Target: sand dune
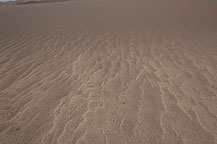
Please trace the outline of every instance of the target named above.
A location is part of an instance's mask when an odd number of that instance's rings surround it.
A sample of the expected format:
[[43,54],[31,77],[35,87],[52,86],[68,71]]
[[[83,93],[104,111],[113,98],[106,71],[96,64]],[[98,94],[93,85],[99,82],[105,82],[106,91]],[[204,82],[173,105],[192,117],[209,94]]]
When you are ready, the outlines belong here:
[[75,0],[14,0],[10,1],[0,2],[0,5],[6,6],[10,5],[9,6],[13,5],[17,5],[32,4],[36,4],[47,3],[60,2],[73,1],[77,1]]
[[215,15],[217,11],[216,1],[188,0],[165,0],[161,1],[149,0],[124,1],[120,0],[82,0],[68,2],[31,5],[17,5],[0,7],[0,144],[217,144],[217,25]]
[[33,4],[46,3],[59,2],[73,1],[77,1],[75,0],[29,0],[25,1],[16,1],[15,4],[22,4],[20,5],[25,4]]

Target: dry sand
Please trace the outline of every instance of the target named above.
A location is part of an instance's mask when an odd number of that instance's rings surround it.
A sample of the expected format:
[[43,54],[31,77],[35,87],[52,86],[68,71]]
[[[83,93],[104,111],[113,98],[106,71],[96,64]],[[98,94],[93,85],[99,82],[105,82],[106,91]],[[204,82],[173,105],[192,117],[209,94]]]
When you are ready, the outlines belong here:
[[7,144],[217,144],[217,24],[216,20],[217,8],[217,2],[209,0],[85,0],[67,2],[4,6],[0,6],[0,144]]

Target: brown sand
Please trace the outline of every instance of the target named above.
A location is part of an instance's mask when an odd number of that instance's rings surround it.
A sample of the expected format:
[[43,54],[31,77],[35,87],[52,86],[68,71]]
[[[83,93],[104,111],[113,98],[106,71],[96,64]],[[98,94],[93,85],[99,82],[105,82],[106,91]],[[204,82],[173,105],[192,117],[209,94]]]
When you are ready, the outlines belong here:
[[217,2],[209,0],[85,0],[57,3],[43,3],[35,5],[0,6],[0,144],[6,144],[217,144],[217,24],[216,20],[217,8]]

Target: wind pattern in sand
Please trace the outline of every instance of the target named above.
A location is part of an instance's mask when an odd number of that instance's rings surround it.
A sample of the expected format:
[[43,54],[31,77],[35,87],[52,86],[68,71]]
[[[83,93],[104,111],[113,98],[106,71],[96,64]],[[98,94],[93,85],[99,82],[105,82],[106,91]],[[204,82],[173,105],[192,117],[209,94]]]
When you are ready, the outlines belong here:
[[[0,7],[0,18],[2,26],[0,32],[0,144],[7,144],[217,144],[217,38],[216,23],[197,23],[169,25],[160,20],[155,23],[146,22],[148,16],[143,19],[142,6],[138,7],[128,3],[124,6],[121,2],[107,2],[94,0],[92,1],[85,1],[4,7]],[[128,9],[133,7],[139,11],[129,13],[130,17],[124,17]],[[124,21],[129,21],[128,26],[118,22],[119,14]],[[127,7],[119,13],[120,7]],[[113,12],[109,7],[115,7]],[[116,17],[113,13],[117,13]]]

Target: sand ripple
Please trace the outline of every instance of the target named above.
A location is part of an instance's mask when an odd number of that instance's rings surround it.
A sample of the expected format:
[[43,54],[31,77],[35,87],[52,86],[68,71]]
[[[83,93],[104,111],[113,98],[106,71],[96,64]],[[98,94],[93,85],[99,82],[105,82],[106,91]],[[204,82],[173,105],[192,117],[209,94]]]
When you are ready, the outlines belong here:
[[[206,27],[199,26],[194,29],[187,27],[178,29],[174,27],[148,26],[138,31],[124,28],[119,30],[107,29],[92,30],[80,29],[73,29],[75,25],[68,23],[60,28],[58,24],[45,30],[37,27],[28,25],[26,30],[19,30],[13,34],[6,30],[1,30],[5,33],[0,35],[0,144],[7,144],[133,144],[217,144],[217,139],[217,33]],[[51,7],[61,7],[66,5],[61,3],[48,6],[49,13]],[[33,7],[38,7],[43,11],[47,8],[39,5]],[[10,11],[10,8],[2,8],[1,11]],[[50,24],[45,19],[42,24]],[[44,17],[53,16],[52,12]],[[69,20],[68,16],[63,20]],[[22,7],[27,9],[28,5]]]

